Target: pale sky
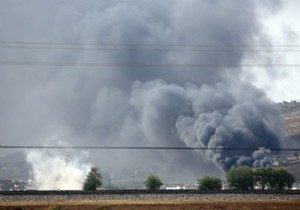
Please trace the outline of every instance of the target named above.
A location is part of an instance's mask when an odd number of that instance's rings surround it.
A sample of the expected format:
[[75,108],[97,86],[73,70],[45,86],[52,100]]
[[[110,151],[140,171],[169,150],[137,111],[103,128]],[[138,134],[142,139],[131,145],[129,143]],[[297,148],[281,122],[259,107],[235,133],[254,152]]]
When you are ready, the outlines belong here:
[[[272,62],[274,65],[279,64],[300,64],[299,55],[300,57],[300,27],[299,23],[300,15],[299,11],[300,7],[300,2],[295,0],[285,0],[281,2],[282,6],[278,11],[273,12],[262,10],[260,16],[263,26],[263,30],[269,39],[270,44],[274,46],[275,50],[274,52],[263,54],[264,58],[255,58],[253,62],[257,61],[262,63],[266,61]],[[283,101],[300,100],[300,71],[299,66],[284,68],[274,66],[274,68],[270,70],[266,70],[261,68],[251,70],[254,75],[252,83],[266,91],[269,97],[278,102]],[[276,49],[285,49],[288,51],[276,52]],[[248,59],[245,59],[244,63],[248,63]],[[277,47],[279,46],[290,46],[288,47]],[[294,52],[290,52],[287,50],[294,50]]]

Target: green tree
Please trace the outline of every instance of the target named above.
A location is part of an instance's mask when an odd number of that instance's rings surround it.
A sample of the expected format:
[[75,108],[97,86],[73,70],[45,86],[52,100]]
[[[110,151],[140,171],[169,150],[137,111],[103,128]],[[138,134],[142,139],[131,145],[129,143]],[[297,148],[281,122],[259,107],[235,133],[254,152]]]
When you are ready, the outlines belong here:
[[235,167],[229,170],[226,174],[226,178],[228,183],[228,187],[230,188],[242,190],[249,190],[254,188],[254,176],[253,171],[251,168],[243,166],[239,167]]
[[271,178],[272,174],[271,172],[272,168],[266,168],[263,167],[255,169],[253,173],[254,173],[254,180],[255,184],[261,188],[263,190],[265,190],[269,185]]
[[271,168],[273,169],[268,169],[270,170],[269,181],[269,185],[272,189],[279,190],[287,189],[291,189],[293,184],[295,181],[295,180],[294,176],[285,169],[283,168]]
[[221,190],[222,186],[222,182],[220,178],[213,176],[205,176],[197,180],[198,182],[198,189],[201,190]]
[[84,183],[83,190],[95,190],[99,187],[102,186],[101,175],[99,168],[95,167],[91,167],[90,172],[88,174]]
[[154,191],[158,190],[163,184],[159,178],[159,177],[152,175],[148,177],[144,183],[147,190]]

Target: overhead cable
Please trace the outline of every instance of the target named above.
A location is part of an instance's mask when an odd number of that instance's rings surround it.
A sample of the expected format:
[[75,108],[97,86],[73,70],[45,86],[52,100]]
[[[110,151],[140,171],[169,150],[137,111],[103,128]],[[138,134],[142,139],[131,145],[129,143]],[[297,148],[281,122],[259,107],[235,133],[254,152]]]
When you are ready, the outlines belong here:
[[2,145],[0,148],[5,149],[73,149],[78,150],[82,149],[101,150],[214,150],[223,151],[221,150],[228,151],[252,151],[264,149],[264,150],[279,151],[297,151],[300,149],[290,148],[265,148],[261,147],[257,148],[233,147],[165,147],[143,146],[43,146],[21,145]]

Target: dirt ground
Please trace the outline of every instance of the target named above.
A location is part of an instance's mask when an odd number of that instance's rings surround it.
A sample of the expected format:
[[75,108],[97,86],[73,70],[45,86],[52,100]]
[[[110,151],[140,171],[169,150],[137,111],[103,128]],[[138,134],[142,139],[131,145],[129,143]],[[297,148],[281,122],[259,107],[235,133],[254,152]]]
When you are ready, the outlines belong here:
[[162,210],[211,210],[211,209],[216,210],[300,210],[300,200],[293,200],[289,201],[157,201],[153,202],[149,201],[98,201],[100,202],[94,201],[66,202],[0,202],[0,209],[15,210],[157,210],[155,209]]

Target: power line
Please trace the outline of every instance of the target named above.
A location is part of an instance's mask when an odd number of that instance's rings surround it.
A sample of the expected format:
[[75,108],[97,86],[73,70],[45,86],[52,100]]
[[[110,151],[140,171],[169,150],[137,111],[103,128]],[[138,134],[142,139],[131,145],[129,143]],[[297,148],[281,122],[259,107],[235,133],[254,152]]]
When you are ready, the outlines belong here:
[[[152,146],[147,147],[127,146],[24,146],[20,145],[16,146],[2,145],[0,148],[5,149],[72,149],[77,150],[81,149],[102,150],[218,150],[223,151],[221,150],[228,151],[253,151],[263,149],[261,148],[242,148],[229,147],[225,148],[211,147],[150,147]],[[297,151],[300,149],[290,148],[265,148],[266,150],[277,151]]]
[[103,48],[105,47],[98,48],[76,47],[62,47],[30,46],[14,46],[0,45],[1,48],[14,49],[28,49],[49,50],[66,50],[87,51],[131,51],[136,52],[134,51],[142,52],[140,51],[151,52],[188,52],[196,53],[213,52],[227,52],[225,53],[232,52],[300,52],[300,49],[251,49],[231,47],[229,48],[206,48],[208,47],[202,48],[149,48],[139,48],[135,47],[125,48]]
[[193,44],[195,45],[187,44],[136,44],[100,43],[67,43],[45,42],[31,42],[9,41],[0,41],[0,47],[3,48],[28,49],[36,49],[51,50],[55,49],[60,50],[80,50],[103,51],[168,51],[207,52],[217,52],[240,51],[251,51],[258,52],[256,51],[273,52],[273,51],[280,52],[278,51],[287,52],[300,52],[300,45],[223,45],[201,44]]
[[146,64],[148,63],[141,64],[119,63],[109,63],[87,62],[83,63],[71,62],[59,62],[37,61],[2,61],[4,60],[0,61],[0,65],[13,65],[20,66],[18,65],[27,66],[59,66],[82,67],[119,67],[142,68],[156,68],[160,67],[171,68],[181,68],[185,67],[192,68],[201,68],[206,67],[204,68],[218,67],[239,68],[243,67],[247,68],[260,67],[280,67],[285,68],[296,67],[300,67],[300,64],[282,64],[278,63],[274,64],[214,64],[210,63],[206,64],[180,64],[166,63]]
[[237,44],[229,44],[231,45],[225,44],[195,44],[197,43],[190,44],[192,43],[184,44],[170,44],[172,43],[167,44],[163,43],[155,44],[147,44],[125,43],[93,43],[71,42],[55,42],[23,41],[6,41],[0,40],[0,44],[10,44],[31,45],[69,45],[79,46],[77,45],[86,46],[125,46],[130,47],[134,46],[151,47],[191,47],[191,48],[195,47],[199,48],[200,47],[249,47],[264,47],[271,48],[275,47],[290,48],[300,48],[300,45],[282,45],[262,44],[257,45]]

